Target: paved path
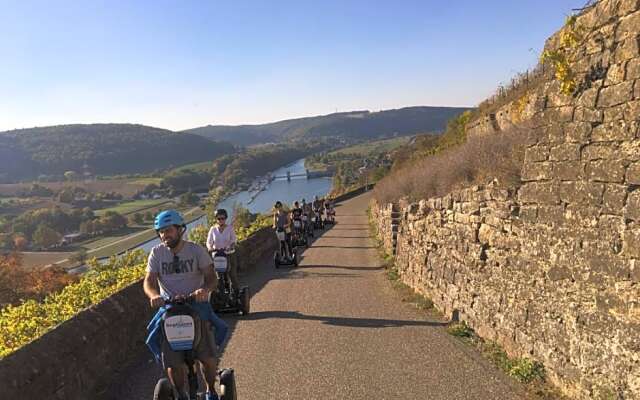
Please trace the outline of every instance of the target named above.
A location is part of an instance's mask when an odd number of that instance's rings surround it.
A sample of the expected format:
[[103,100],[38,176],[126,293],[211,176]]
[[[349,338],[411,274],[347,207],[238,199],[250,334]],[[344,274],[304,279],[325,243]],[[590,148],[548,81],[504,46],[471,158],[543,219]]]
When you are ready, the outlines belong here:
[[[221,365],[236,368],[239,399],[431,399],[523,399],[527,397],[520,387],[472,350],[448,335],[437,319],[431,319],[401,301],[386,279],[369,235],[366,212],[369,196],[363,195],[337,206],[337,224],[325,232],[305,253],[299,268],[275,270],[267,261],[260,272],[248,279],[253,289],[252,312],[248,317],[227,318],[233,330],[232,336],[224,351]],[[134,370],[127,373],[128,379],[118,384],[117,399],[148,399],[160,371],[144,357]]]

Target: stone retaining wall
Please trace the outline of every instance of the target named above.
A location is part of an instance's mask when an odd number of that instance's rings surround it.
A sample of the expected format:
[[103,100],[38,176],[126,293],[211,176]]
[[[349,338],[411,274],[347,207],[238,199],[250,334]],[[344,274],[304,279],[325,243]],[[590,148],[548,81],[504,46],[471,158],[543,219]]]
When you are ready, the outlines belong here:
[[[623,232],[620,224],[609,225],[608,216],[600,219],[608,225],[604,230],[574,222],[578,215],[543,207],[537,214],[519,202],[517,192],[489,185],[462,190],[445,196],[400,206],[401,216],[395,262],[403,282],[433,300],[436,307],[448,315],[456,314],[482,337],[500,343],[510,355],[529,357],[543,362],[551,380],[572,397],[591,400],[604,393],[622,393],[625,399],[640,398],[640,303],[640,268],[635,255],[611,247]],[[388,253],[392,253],[391,205],[373,207],[372,213]]]
[[[550,379],[572,397],[582,399],[640,399],[640,0],[602,0],[579,17],[576,23],[585,32],[585,39],[575,50],[576,60],[572,65],[578,88],[570,97],[561,93],[558,81],[544,82],[516,107],[516,101],[502,108],[501,115],[485,116],[475,121],[468,134],[495,134],[511,125],[529,121],[521,186],[507,188],[491,185],[457,191],[440,198],[427,199],[411,204],[399,204],[401,216],[397,239],[396,262],[403,281],[433,299],[436,306],[449,315],[455,312],[483,337],[499,342],[511,355],[531,357],[544,363]],[[387,251],[392,254],[393,236],[390,205],[378,205],[372,210]],[[547,40],[546,49],[557,48],[561,33]]]

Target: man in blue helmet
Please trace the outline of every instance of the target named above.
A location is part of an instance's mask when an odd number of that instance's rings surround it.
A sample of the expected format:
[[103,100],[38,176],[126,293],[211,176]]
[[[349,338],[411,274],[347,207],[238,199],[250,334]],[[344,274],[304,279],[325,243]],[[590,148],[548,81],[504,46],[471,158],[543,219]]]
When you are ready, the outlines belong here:
[[[197,305],[208,307],[209,296],[216,288],[217,280],[212,263],[212,259],[204,248],[195,243],[181,239],[187,228],[181,215],[176,210],[167,210],[158,214],[155,220],[154,227],[162,243],[155,246],[149,254],[144,283],[144,290],[150,301],[152,307],[160,307],[164,305],[164,299],[193,295]],[[203,364],[207,389],[206,400],[218,399],[214,387],[217,374],[216,346],[213,337],[210,321],[202,320],[202,338],[194,350],[194,357]],[[188,398],[185,388],[186,368],[182,353],[172,351],[164,337],[160,347],[162,363],[170,380],[178,392],[179,399]]]

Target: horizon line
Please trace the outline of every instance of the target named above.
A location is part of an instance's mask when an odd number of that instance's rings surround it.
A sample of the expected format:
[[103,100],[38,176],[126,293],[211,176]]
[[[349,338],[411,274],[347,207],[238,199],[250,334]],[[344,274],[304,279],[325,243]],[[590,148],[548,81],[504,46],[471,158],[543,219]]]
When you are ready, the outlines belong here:
[[261,122],[255,122],[235,124],[213,124],[211,123],[190,128],[180,129],[176,130],[153,125],[150,125],[138,122],[84,122],[66,123],[42,125],[7,129],[0,131],[0,133],[5,133],[15,131],[64,126],[87,125],[136,125],[165,130],[178,133],[200,128],[209,127],[240,127],[266,125],[288,121],[301,119],[322,117],[339,114],[344,114],[362,112],[373,113],[421,107],[428,108],[457,108],[474,109],[478,106],[447,106],[419,105],[410,105],[401,107],[385,109],[381,109],[374,111],[367,109],[356,109],[345,111],[339,111],[323,114],[318,114],[284,118],[280,119]]

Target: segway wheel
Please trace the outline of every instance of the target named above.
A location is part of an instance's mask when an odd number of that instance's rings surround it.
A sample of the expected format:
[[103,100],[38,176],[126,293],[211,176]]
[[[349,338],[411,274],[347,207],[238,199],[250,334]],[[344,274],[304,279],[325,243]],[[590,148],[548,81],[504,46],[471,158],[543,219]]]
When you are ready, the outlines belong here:
[[274,264],[276,269],[278,269],[280,265],[280,257],[278,252],[277,251],[274,255]]
[[249,289],[248,287],[244,287],[240,296],[241,308],[242,315],[248,315],[250,312],[250,294]]
[[295,251],[294,250],[293,259],[293,263],[295,267],[298,267],[298,262],[299,264],[297,252]]
[[154,390],[154,395],[153,400],[175,400],[173,387],[170,381],[166,378],[161,378],[157,383]]
[[220,372],[220,400],[237,400],[237,395],[234,371],[233,369],[225,369]]

